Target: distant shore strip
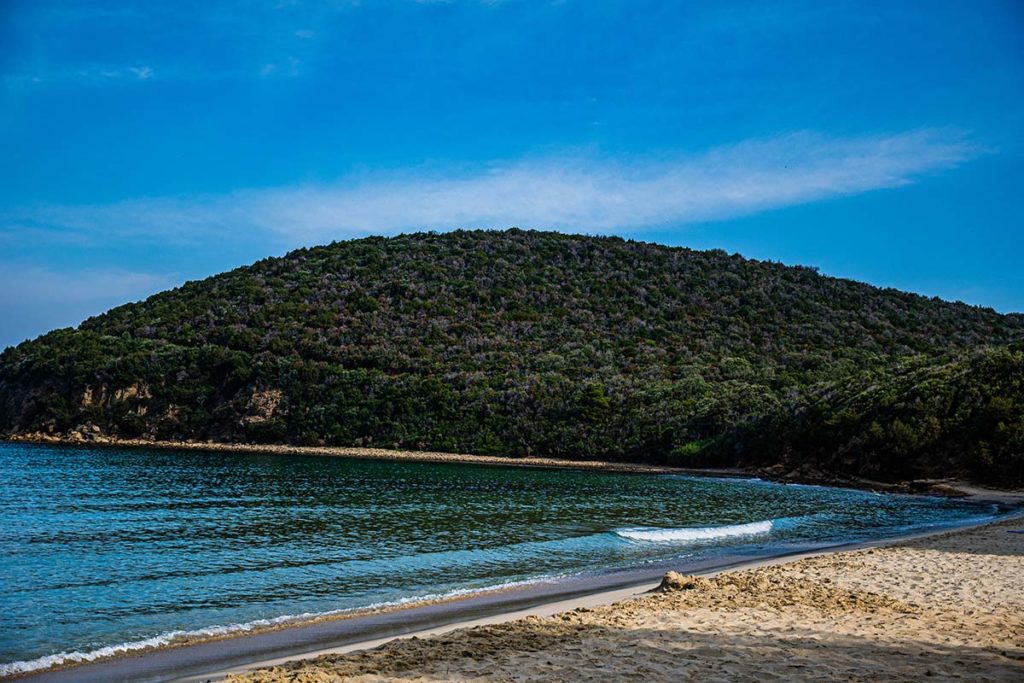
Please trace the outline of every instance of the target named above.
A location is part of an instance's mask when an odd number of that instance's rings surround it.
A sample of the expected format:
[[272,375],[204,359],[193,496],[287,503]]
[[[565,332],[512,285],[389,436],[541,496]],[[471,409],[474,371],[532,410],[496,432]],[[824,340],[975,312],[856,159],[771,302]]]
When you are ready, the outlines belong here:
[[200,451],[277,455],[333,457],[382,460],[545,468],[579,469],[634,473],[663,474],[690,474],[704,476],[755,476],[751,472],[737,468],[683,468],[635,463],[625,463],[597,460],[576,460],[530,456],[516,457],[506,456],[458,454],[441,452],[359,447],[303,446],[275,444],[255,444],[202,441],[163,441],[136,439],[121,439],[99,436],[92,439],[74,438],[38,433],[8,436],[10,442],[58,445]]

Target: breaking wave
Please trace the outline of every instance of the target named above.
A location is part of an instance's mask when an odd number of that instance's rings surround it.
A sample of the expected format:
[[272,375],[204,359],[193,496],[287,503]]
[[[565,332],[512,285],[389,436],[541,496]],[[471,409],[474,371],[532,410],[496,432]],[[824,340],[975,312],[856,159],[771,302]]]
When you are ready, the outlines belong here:
[[620,537],[635,541],[671,543],[714,540],[723,538],[764,534],[772,531],[774,522],[770,520],[742,524],[713,527],[657,528],[648,527],[642,528],[621,529],[614,532]]

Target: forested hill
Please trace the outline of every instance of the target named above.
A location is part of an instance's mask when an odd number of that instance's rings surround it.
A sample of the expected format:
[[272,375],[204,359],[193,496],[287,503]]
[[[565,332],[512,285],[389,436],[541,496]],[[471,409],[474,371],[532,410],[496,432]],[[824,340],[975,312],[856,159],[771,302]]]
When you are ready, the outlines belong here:
[[421,234],[354,240],[298,251],[180,287],[8,349],[0,357],[0,433],[83,433],[128,437],[376,446],[509,455],[529,454],[690,464],[774,464],[815,467],[882,478],[957,474],[1004,482],[1024,480],[1024,318],[822,276],[812,269],[749,260],[719,251],[696,251],[623,240],[512,230]]

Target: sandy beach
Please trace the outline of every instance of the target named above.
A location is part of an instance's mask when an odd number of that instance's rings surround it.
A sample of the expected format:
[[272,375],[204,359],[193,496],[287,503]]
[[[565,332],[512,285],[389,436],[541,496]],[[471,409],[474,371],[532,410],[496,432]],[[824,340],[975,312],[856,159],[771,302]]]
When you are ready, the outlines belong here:
[[236,683],[284,683],[471,680],[507,681],[850,680],[1024,680],[1024,534],[1011,533],[1024,527],[1019,517],[990,525],[902,542],[893,546],[822,555],[781,564],[701,577],[669,576],[657,592],[609,605],[464,629],[425,638],[395,640],[373,650],[302,660],[231,677]]

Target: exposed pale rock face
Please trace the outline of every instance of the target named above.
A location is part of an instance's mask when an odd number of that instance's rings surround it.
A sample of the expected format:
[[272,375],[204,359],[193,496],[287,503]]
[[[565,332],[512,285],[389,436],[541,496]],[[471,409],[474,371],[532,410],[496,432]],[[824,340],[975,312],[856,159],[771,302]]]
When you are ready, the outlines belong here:
[[113,392],[113,398],[116,400],[124,400],[137,398],[140,399],[147,399],[151,397],[149,389],[145,383],[140,382],[128,386],[122,389],[118,389]]
[[254,392],[249,401],[247,407],[248,414],[241,419],[242,424],[259,424],[273,418],[278,409],[282,399],[282,393],[280,389],[270,389],[266,390]]
[[108,406],[112,401],[135,400],[146,400],[152,397],[149,387],[143,382],[138,382],[125,387],[115,389],[111,391],[108,385],[104,384],[94,387],[90,385],[86,386],[80,399],[80,403],[83,407],[97,405]]

